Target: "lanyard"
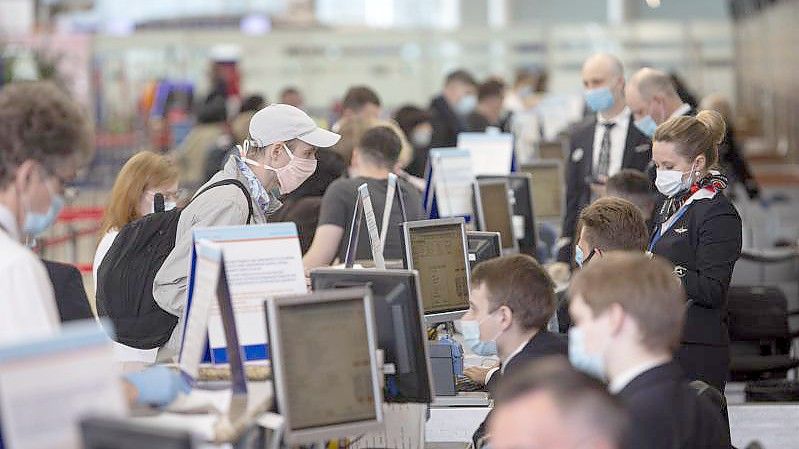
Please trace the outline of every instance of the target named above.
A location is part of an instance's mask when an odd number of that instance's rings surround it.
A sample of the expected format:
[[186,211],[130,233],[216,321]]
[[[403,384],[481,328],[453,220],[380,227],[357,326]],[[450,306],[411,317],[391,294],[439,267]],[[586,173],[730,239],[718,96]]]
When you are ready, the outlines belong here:
[[680,208],[670,220],[671,222],[668,227],[664,228],[664,224],[661,224],[658,229],[653,235],[648,248],[649,254],[653,253],[653,249],[665,233],[681,219],[683,215],[687,212],[690,202]]

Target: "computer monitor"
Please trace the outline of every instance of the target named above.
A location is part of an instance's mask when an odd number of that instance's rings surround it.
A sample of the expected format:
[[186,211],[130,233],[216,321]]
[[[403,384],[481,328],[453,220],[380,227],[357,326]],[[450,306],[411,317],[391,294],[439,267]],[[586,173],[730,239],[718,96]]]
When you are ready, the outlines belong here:
[[514,220],[523,219],[524,235],[522,239],[517,239],[520,252],[537,257],[538,231],[534,211],[535,211],[533,199],[533,185],[532,176],[528,173],[513,173],[506,176],[482,176],[477,179],[498,179],[507,180],[512,195],[512,207]]
[[330,289],[368,286],[372,293],[377,332],[377,346],[384,351],[384,363],[394,365],[393,373],[387,374],[383,394],[385,402],[400,403],[430,403],[433,399],[431,373],[427,351],[427,337],[423,320],[423,309],[419,287],[418,274],[415,270],[368,270],[321,268],[312,271],[310,275],[312,288],[315,291]]
[[190,432],[182,430],[154,427],[132,422],[122,419],[114,419],[91,417],[80,421],[83,449],[139,449],[143,448],[158,449],[193,449],[200,444]]
[[549,161],[539,161],[522,165],[520,171],[531,174],[533,188],[532,192],[535,216],[536,220],[553,221],[557,221],[561,219],[564,206],[564,197],[565,181],[562,166],[562,162],[551,160]]
[[483,231],[500,232],[502,247],[504,252],[513,253],[518,252],[518,243],[515,237],[513,225],[513,215],[509,186],[506,179],[478,179],[473,185],[476,223],[479,230]]
[[479,263],[489,259],[496,258],[501,256],[501,238],[499,232],[467,231],[467,243],[470,271]]
[[269,298],[265,301],[267,329],[269,333],[275,391],[279,412],[285,418],[284,439],[289,446],[354,436],[382,428],[382,398],[378,376],[376,335],[372,297],[369,288],[349,288],[317,292],[305,295]]
[[466,247],[465,224],[463,217],[407,222],[403,224],[403,239],[406,268],[418,270],[420,287],[425,314],[425,320],[428,325],[459,319],[469,308],[469,275],[468,253]]

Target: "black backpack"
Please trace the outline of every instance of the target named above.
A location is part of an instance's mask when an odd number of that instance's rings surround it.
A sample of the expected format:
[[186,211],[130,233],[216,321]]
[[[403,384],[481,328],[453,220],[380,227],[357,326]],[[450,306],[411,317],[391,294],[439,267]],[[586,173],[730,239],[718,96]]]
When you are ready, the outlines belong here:
[[[179,219],[182,209],[153,213],[125,225],[120,231],[100,264],[97,273],[96,307],[99,317],[109,317],[114,326],[117,342],[139,349],[149,349],[158,348],[168,341],[178,321],[177,317],[161,309],[153,299],[153,287],[155,276],[174,247]],[[205,192],[213,188],[226,185],[235,185],[244,193],[249,207],[248,224],[254,215],[250,194],[242,183],[235,179],[228,179],[211,184],[195,195],[192,201]]]

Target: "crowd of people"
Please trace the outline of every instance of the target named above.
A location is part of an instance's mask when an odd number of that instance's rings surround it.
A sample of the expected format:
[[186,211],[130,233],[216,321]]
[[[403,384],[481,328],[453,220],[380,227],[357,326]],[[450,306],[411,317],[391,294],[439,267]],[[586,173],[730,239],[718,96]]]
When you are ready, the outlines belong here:
[[[726,193],[728,169],[752,197],[760,193],[734,142],[728,104],[717,96],[708,99],[701,112],[681,98],[670,74],[646,67],[627,77],[619,59],[607,53],[589,57],[582,68],[586,116],[568,130],[569,148],[565,155],[566,206],[555,260],[537,260],[529,255],[507,255],[478,264],[471,275],[470,309],[460,322],[465,346],[477,355],[498,355],[498,367],[466,369],[467,376],[486,386],[496,406],[475,434],[474,443],[498,449],[525,447],[668,448],[679,447],[730,448],[726,410],[717,400],[725,388],[730,362],[725,303],[734,265],[741,252],[741,220]],[[94,264],[95,274],[121,229],[145,216],[178,208],[180,213],[173,247],[152,281],[152,298],[160,309],[175,318],[156,348],[141,350],[117,343],[125,357],[152,362],[174,362],[180,347],[193,228],[291,221],[298,225],[306,270],[338,263],[344,259],[358,185],[369,185],[377,221],[381,223],[389,174],[398,174],[405,216],[396,207],[391,209],[388,226],[426,218],[421,202],[429,149],[456,147],[459,132],[517,132],[513,114],[534,113],[539,80],[523,73],[509,90],[498,77],[479,83],[465,70],[447,75],[441,92],[428,106],[400,106],[389,119],[377,92],[362,84],[345,92],[339,119],[327,130],[305,112],[301,91],[292,87],[281,92],[280,103],[270,104],[258,95],[245,100],[238,115],[229,120],[225,102],[212,97],[199,106],[196,126],[180,146],[165,154],[139,152],[122,167],[109,196]],[[0,276],[8,291],[0,302],[0,345],[59,331],[59,302],[46,269],[27,244],[53,224],[63,204],[63,190],[92,156],[92,131],[85,113],[59,89],[47,83],[29,82],[7,85],[0,93]],[[131,401],[165,403],[185,385],[156,368],[128,378]],[[402,259],[400,236],[388,233],[384,258]],[[565,271],[569,287],[558,289],[552,277]],[[369,247],[362,241],[355,257],[369,259]],[[174,385],[151,396],[151,385]]]

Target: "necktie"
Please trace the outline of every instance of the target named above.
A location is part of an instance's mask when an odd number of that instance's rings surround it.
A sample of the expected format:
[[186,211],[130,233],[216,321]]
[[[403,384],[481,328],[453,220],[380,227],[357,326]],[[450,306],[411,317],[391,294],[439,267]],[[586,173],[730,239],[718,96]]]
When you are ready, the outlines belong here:
[[609,174],[610,158],[610,148],[611,144],[610,139],[610,130],[615,126],[614,122],[602,124],[605,128],[601,143],[595,174],[596,177],[602,177],[607,178]]

